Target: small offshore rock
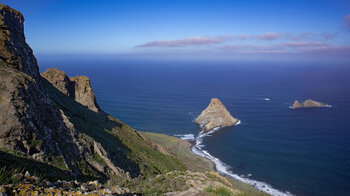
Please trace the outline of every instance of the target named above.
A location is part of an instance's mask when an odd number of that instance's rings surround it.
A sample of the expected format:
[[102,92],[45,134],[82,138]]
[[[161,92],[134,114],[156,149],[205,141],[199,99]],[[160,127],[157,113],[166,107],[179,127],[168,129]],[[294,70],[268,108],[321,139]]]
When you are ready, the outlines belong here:
[[215,98],[212,98],[210,103],[206,109],[199,115],[195,121],[198,124],[202,127],[203,127],[204,131],[207,132],[215,128],[222,127],[226,127],[236,125],[239,121],[239,120],[231,116],[230,112],[229,112],[219,99]]
[[292,109],[307,108],[318,107],[316,108],[322,107],[326,107],[327,105],[327,104],[313,100],[309,99],[305,100],[301,105],[298,100],[294,101],[293,105],[291,107]]

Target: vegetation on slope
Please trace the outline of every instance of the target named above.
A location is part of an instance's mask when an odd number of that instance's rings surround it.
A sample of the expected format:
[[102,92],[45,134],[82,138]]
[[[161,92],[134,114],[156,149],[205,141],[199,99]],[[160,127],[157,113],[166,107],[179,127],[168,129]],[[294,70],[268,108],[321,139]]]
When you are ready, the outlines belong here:
[[[141,175],[153,175],[161,173],[164,173],[175,170],[185,170],[185,167],[176,159],[172,156],[163,154],[155,149],[151,141],[139,135],[137,131],[116,119],[106,114],[93,112],[86,107],[76,102],[59,91],[47,82],[45,85],[49,95],[62,110],[73,124],[76,129],[85,134],[102,145],[107,152],[114,164],[130,174],[132,178]],[[94,158],[98,161],[102,161],[95,156]]]
[[139,132],[150,139],[154,142],[159,144],[165,147],[168,151],[185,165],[187,169],[191,171],[198,172],[212,171],[214,167],[214,164],[210,161],[209,160],[202,157],[196,155],[190,151],[191,145],[188,141],[181,140],[175,137],[162,134],[155,133],[149,132]]

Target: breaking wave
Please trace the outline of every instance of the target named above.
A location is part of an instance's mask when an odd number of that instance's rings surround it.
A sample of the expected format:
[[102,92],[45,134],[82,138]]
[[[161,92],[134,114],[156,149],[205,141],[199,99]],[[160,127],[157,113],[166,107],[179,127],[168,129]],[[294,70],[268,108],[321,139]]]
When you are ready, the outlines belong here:
[[[192,146],[191,151],[196,154],[200,156],[204,157],[212,161],[215,165],[217,172],[221,174],[226,175],[234,179],[248,184],[253,186],[258,189],[268,194],[275,196],[291,196],[294,195],[287,191],[288,192],[283,192],[279,190],[275,189],[270,185],[264,182],[261,182],[253,179],[247,178],[253,175],[252,174],[248,174],[247,176],[235,174],[230,171],[231,167],[228,165],[224,163],[219,159],[213,156],[207,151],[203,149],[204,145],[203,144],[203,138],[209,136],[213,133],[220,129],[220,127],[218,127],[206,133],[203,131],[200,132],[196,138],[193,134],[185,134],[187,135],[191,135],[191,138],[193,135],[193,140],[196,143]],[[240,121],[235,125],[238,125],[242,122]]]
[[181,135],[173,135],[177,137],[178,137],[183,140],[192,141],[196,140],[195,139],[195,135],[193,134],[185,134]]

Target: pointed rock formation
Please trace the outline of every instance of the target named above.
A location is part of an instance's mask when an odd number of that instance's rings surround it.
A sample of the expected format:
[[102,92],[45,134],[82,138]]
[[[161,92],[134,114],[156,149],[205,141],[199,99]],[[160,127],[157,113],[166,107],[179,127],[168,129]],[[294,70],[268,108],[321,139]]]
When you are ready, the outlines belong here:
[[232,126],[238,123],[240,121],[239,120],[231,116],[229,112],[219,99],[215,98],[212,98],[210,103],[208,107],[199,115],[195,121],[197,123],[201,126],[202,126],[205,132],[207,132],[215,128],[220,127],[225,127]]
[[309,99],[307,100],[306,100],[301,104],[296,100],[291,107],[293,109],[304,108],[319,107],[325,107],[328,105],[320,102],[319,102]]
[[83,105],[88,107],[91,111],[97,112],[101,111],[99,105],[97,104],[95,96],[90,83],[90,79],[89,78],[85,76],[67,77],[65,73],[66,72],[61,71],[56,68],[49,68],[44,72],[40,75],[48,81],[55,87],[63,93],[71,97],[76,101]]

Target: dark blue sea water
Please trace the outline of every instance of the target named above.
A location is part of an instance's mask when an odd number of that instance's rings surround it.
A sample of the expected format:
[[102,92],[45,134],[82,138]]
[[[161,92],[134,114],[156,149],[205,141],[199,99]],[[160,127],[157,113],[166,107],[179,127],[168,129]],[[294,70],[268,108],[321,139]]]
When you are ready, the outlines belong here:
[[[38,59],[42,71],[49,67],[57,67],[66,72],[69,76],[86,75],[90,77],[97,100],[102,109],[139,130],[156,132],[171,135],[191,134],[198,135],[200,128],[192,122],[209,103],[213,96],[221,100],[233,116],[241,120],[241,124],[230,128],[224,128],[203,139],[203,149],[229,166],[229,171],[242,177],[267,183],[275,189],[297,195],[350,195],[350,64],[274,63],[205,62],[155,61],[118,60],[110,58],[61,57],[45,56]],[[295,110],[288,108],[296,99],[301,101],[310,98],[332,105],[332,107]]]

